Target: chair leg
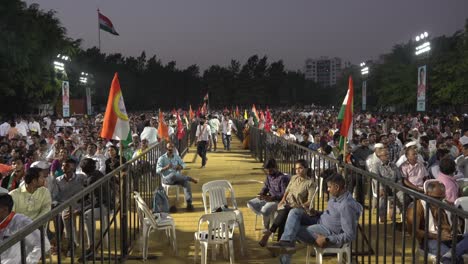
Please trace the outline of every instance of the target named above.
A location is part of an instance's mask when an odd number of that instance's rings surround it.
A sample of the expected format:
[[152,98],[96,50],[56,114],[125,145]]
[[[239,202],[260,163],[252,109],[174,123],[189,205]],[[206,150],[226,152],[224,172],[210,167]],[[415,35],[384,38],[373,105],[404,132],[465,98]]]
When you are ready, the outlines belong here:
[[351,264],[352,261],[351,260],[352,257],[351,252],[351,246],[349,246],[349,248],[348,246],[346,250],[347,264]]
[[233,264],[235,260],[234,254],[235,254],[233,245],[233,241],[231,240],[229,240],[229,250],[230,264]]
[[144,231],[143,236],[144,241],[143,246],[143,260],[147,261],[148,251],[148,244],[149,234],[151,230],[151,226],[149,226],[145,224],[144,228],[143,226]]
[[175,227],[173,224],[172,229],[172,241],[174,252],[177,257],[178,254],[177,245],[176,234]]
[[316,263],[318,264],[322,264],[323,260],[322,252],[320,252],[316,250]]
[[199,240],[198,242],[197,237],[195,237],[194,250],[194,262],[195,264],[197,263],[197,259],[199,252]]
[[343,256],[342,252],[338,252],[340,253],[337,253],[337,257],[338,261],[339,264],[342,264],[343,260]]
[[201,244],[201,256],[202,254],[201,259],[201,263],[203,264],[207,264],[207,258],[208,244],[202,243]]
[[179,191],[180,187],[176,185],[176,202],[178,202],[179,198]]
[[310,264],[310,256],[311,246],[309,245],[307,245],[306,256],[306,264]]

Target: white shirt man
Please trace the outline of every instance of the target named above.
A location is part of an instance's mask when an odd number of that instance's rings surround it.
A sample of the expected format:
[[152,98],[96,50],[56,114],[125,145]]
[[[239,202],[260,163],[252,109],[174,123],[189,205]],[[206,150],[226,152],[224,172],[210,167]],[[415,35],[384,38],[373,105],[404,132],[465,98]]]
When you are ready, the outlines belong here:
[[229,151],[230,149],[230,144],[231,140],[232,130],[237,131],[237,129],[233,123],[232,119],[231,121],[229,117],[230,116],[225,116],[221,124],[222,132],[223,139],[224,149]]
[[[0,244],[20,230],[32,223],[32,220],[21,214],[17,214],[11,211],[11,208],[7,208],[7,204],[14,205],[11,196],[7,194],[0,194],[2,201],[0,207],[1,214],[0,235]],[[41,257],[41,239],[39,230],[35,230],[24,239],[26,256],[26,263],[38,263]],[[21,263],[20,243],[17,243],[9,248],[0,255],[0,263],[5,264],[12,264]],[[46,253],[50,248],[50,244],[46,236],[44,245]]]
[[41,134],[41,128],[39,123],[33,119],[32,118],[28,125],[29,130],[33,132],[37,132],[40,136]]
[[9,123],[5,121],[5,122],[0,125],[0,137],[2,137],[6,136],[9,129],[10,129],[10,125]]
[[18,130],[18,132],[22,135],[20,136],[27,137],[29,129],[27,124],[25,120],[24,119],[20,119],[22,120],[18,123],[17,121],[16,127]]

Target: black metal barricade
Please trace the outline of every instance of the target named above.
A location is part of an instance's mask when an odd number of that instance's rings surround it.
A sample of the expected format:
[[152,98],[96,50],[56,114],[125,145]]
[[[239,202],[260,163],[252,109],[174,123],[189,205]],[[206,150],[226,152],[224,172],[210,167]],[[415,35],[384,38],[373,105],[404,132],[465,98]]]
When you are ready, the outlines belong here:
[[[41,258],[40,263],[60,263],[65,262],[76,263],[80,262],[101,263],[113,263],[122,262],[129,258],[129,252],[139,237],[140,229],[136,205],[133,196],[133,191],[138,191],[147,204],[151,207],[153,193],[155,189],[161,185],[160,178],[156,176],[156,166],[158,158],[165,153],[165,141],[150,147],[139,156],[127,162],[84,189],[65,202],[58,205],[49,212],[17,232],[0,244],[0,255],[5,256],[10,248],[19,246],[19,252],[15,252],[24,264],[30,264],[26,260],[31,251],[31,246],[35,246],[40,249]],[[178,143],[180,155],[187,153],[190,131],[188,131]],[[39,235],[41,239],[40,245],[30,245],[29,235]],[[47,237],[56,245],[57,255],[51,256]],[[62,232],[64,225],[69,225],[71,231],[65,239]],[[68,255],[63,253],[64,245],[69,249]],[[88,206],[87,201],[96,201],[93,206]]]
[[[362,204],[364,209],[360,218],[357,232],[357,237],[352,243],[352,257],[356,263],[416,263],[421,261],[439,263],[442,249],[446,245],[451,246],[450,254],[455,255],[455,247],[458,241],[463,238],[464,230],[463,226],[468,217],[468,212],[449,204],[403,186],[401,182],[395,182],[344,163],[297,144],[289,142],[282,138],[254,127],[250,131],[250,149],[253,155],[260,161],[276,158],[280,171],[294,175],[294,166],[296,161],[300,159],[306,160],[310,166],[310,176],[316,181],[320,188],[319,192],[315,197],[314,203],[315,209],[321,211],[325,209],[329,198],[327,191],[326,176],[336,171],[344,176],[347,183],[347,189],[352,181],[358,179],[362,182],[360,188],[354,189],[354,197]],[[416,221],[412,221],[411,227],[407,223],[409,219],[416,219],[416,210],[412,210],[413,206],[422,202],[431,206],[425,206],[423,228],[416,225]],[[452,238],[448,241],[440,242],[442,235],[441,218],[444,212],[449,218]],[[424,232],[424,238],[410,230],[430,230],[430,228],[436,232]],[[434,212],[437,212],[437,217],[433,219],[433,223],[438,223],[431,228],[429,221]],[[436,248],[437,252],[429,253],[429,247]],[[378,190],[382,188],[386,190],[382,195]],[[357,194],[355,190],[363,190]],[[408,210],[412,215],[407,215]]]

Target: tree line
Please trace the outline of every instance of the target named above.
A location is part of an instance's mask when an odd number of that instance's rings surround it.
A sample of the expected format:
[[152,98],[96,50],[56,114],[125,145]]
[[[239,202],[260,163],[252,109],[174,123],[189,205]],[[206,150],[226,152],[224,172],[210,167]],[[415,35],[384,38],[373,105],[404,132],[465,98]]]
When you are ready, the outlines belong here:
[[[176,60],[164,63],[155,55],[147,56],[144,50],[139,57],[125,56],[119,53],[105,54],[95,47],[87,49],[81,48],[81,41],[69,38],[54,11],[42,11],[37,4],[27,5],[19,0],[5,0],[0,3],[0,92],[0,113],[18,113],[31,112],[39,103],[60,104],[61,82],[63,76],[54,71],[53,62],[58,54],[66,54],[73,60],[65,65],[72,98],[84,98],[86,86],[78,81],[82,71],[90,74],[87,85],[91,88],[94,105],[100,110],[105,106],[113,73],[118,72],[128,111],[180,108],[187,108],[190,103],[194,109],[202,102],[203,96],[209,91],[211,107],[247,106],[253,103],[263,106],[285,106],[310,104],[323,105],[340,105],[347,90],[347,76],[353,76],[355,85],[355,107],[359,110],[362,78],[358,66],[346,67],[336,85],[329,87],[321,87],[312,81],[306,80],[303,72],[287,70],[282,60],[269,61],[267,56],[252,55],[244,64],[234,59],[224,65],[212,65],[202,72],[196,63],[184,69],[177,68]],[[464,31],[457,31],[451,36],[434,37],[431,41],[431,55],[422,60],[414,56],[414,41],[395,45],[389,53],[381,55],[377,61],[372,62],[368,78],[368,109],[381,110],[392,106],[404,111],[414,111],[416,99],[417,65],[428,64],[428,96],[429,109],[448,104],[455,107],[467,104],[468,92],[468,21]]]

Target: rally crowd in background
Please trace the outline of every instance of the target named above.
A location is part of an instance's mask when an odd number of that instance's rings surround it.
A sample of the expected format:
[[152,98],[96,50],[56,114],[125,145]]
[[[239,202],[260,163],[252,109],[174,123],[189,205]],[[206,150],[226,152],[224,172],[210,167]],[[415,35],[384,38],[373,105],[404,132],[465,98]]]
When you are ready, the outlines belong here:
[[[271,109],[259,115],[252,115],[244,122],[245,126],[237,128],[231,119],[245,119],[238,111],[225,111],[213,112],[209,115],[181,117],[172,114],[166,118],[168,139],[177,145],[177,141],[193,119],[197,118],[197,152],[202,158],[202,167],[206,166],[207,159],[206,152],[219,150],[220,145],[217,141],[218,134],[222,138],[224,149],[229,152],[231,137],[239,128],[244,133],[244,147],[248,148],[250,127],[254,126],[330,157],[340,159],[357,167],[390,179],[422,193],[424,182],[430,179],[437,179],[442,185],[431,184],[425,193],[451,204],[460,196],[468,194],[468,190],[459,185],[464,183],[455,179],[468,177],[468,120],[466,116],[454,114],[445,115],[435,114],[377,114],[365,113],[354,115],[354,137],[349,141],[347,154],[345,158],[339,146],[339,124],[337,111],[312,106],[304,109]],[[137,156],[161,139],[161,133],[158,129],[160,118],[151,113],[130,114],[131,135],[123,147],[123,153],[119,153],[119,142],[100,138],[103,116],[74,116],[70,118],[56,118],[31,116],[0,120],[0,156],[1,192],[11,195],[0,195],[0,219],[12,221],[11,225],[0,231],[12,235],[23,224],[34,220],[51,210],[52,206],[62,203],[88,185],[120,166],[120,154],[125,161]],[[253,210],[258,210],[267,220],[277,208],[286,205],[289,198],[284,194],[293,191],[288,185],[288,181],[277,181],[263,189],[259,200],[249,205]],[[337,186],[334,192],[338,195],[351,194],[358,203],[364,204],[364,192],[361,178],[351,176],[346,178],[346,185],[337,178],[333,179]],[[93,201],[89,201],[84,213],[88,250],[93,248],[91,210],[97,215],[96,209],[106,212],[112,205],[110,200],[98,205]],[[173,169],[179,172],[185,167],[182,160],[172,168],[173,144],[167,144],[168,153],[158,161],[158,174]],[[286,219],[290,218],[286,212],[281,219],[273,221],[274,229],[270,225],[270,221],[263,221],[267,237],[278,228],[291,236]],[[36,262],[40,257],[40,246],[38,234],[29,240],[32,247],[29,257]],[[197,179],[183,178],[182,182],[172,183],[184,186],[187,198],[187,209],[192,209],[191,192],[187,182],[197,183]],[[392,190],[383,186],[372,185],[373,191],[381,199]],[[279,175],[276,166],[271,163],[266,166],[273,178]],[[399,208],[407,202],[402,194],[396,193],[396,202]],[[2,258],[17,258],[14,248],[2,254]],[[421,221],[417,226],[417,236],[421,241],[424,236],[420,228],[424,228]],[[262,206],[271,202],[276,203],[273,210],[261,210]],[[444,239],[449,237],[450,225],[444,223]],[[295,168],[300,170],[312,165],[300,161]],[[297,172],[296,185],[303,186],[301,173]],[[66,234],[76,231],[73,226],[64,225]],[[66,221],[73,212],[64,211],[61,216]],[[386,211],[386,203],[380,202],[380,212]],[[425,205],[417,204],[416,209],[419,215]],[[297,192],[304,202],[309,194]],[[80,242],[75,240],[76,245],[67,245],[68,252]],[[441,252],[449,252],[448,244]],[[277,198],[266,197],[274,192]],[[57,243],[52,237],[52,248]],[[262,238],[261,244],[265,245],[266,240]]]

